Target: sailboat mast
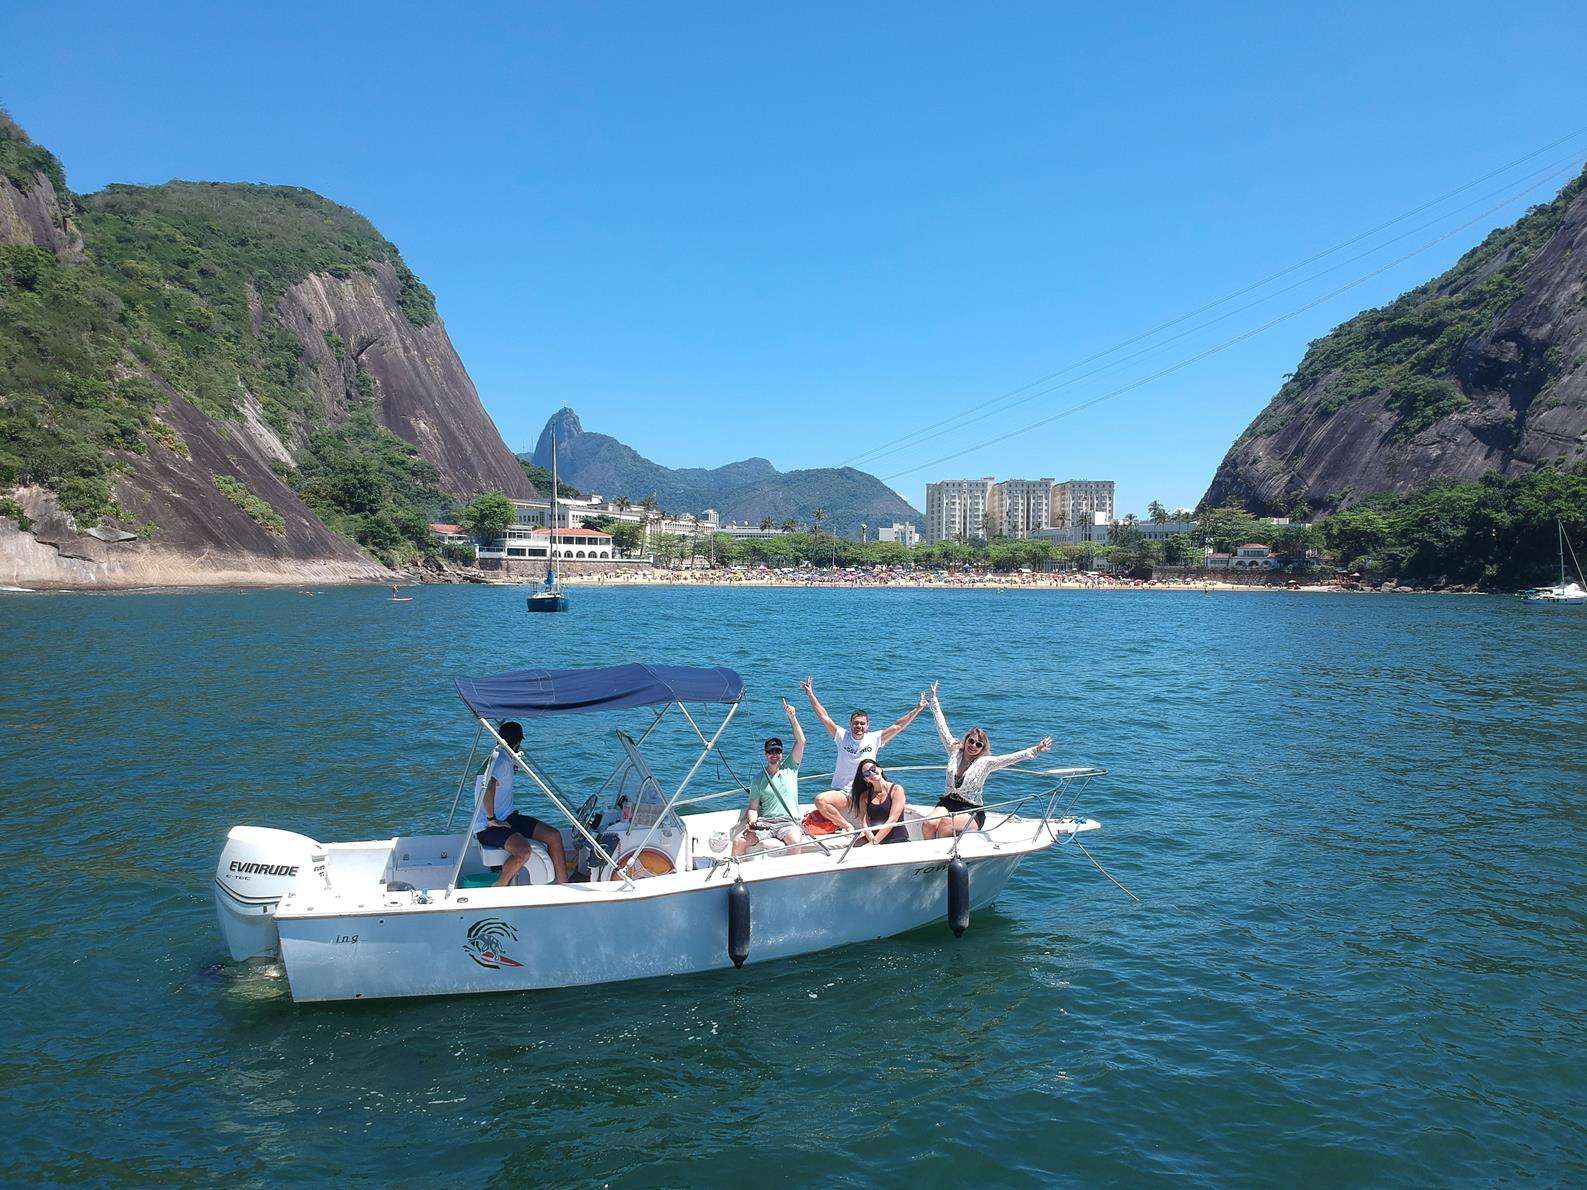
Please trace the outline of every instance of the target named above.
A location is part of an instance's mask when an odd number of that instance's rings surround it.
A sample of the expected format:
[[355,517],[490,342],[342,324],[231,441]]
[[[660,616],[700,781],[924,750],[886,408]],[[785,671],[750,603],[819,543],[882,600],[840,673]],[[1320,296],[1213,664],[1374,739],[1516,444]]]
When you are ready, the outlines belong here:
[[552,478],[550,537],[548,543],[547,580],[550,581],[553,575],[554,553],[559,511],[558,498],[558,429],[553,423],[552,432],[552,453],[553,457]]

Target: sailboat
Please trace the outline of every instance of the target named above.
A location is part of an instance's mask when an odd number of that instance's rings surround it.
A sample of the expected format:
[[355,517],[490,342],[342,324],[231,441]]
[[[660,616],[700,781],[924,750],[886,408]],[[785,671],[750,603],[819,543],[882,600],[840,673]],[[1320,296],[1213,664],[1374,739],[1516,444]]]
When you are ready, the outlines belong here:
[[[1565,565],[1565,553],[1569,543],[1563,531],[1563,522],[1557,518],[1560,581],[1557,585],[1531,590],[1524,595],[1529,601],[1563,603],[1587,603],[1587,590],[1578,580],[1567,581]],[[1582,574],[1572,546],[1570,550],[1572,562],[1576,567],[1578,578]]]
[[567,598],[562,591],[555,571],[555,546],[558,530],[559,513],[557,467],[557,433],[554,425],[552,431],[552,474],[549,536],[546,573],[542,585],[527,597],[528,612],[565,612],[568,608]]

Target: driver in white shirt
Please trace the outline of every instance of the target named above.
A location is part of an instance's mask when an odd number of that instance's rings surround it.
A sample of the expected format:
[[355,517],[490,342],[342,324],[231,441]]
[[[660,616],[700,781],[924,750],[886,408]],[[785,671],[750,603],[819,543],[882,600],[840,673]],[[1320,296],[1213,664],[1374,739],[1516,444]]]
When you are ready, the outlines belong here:
[[[471,827],[482,848],[501,848],[510,852],[495,886],[508,886],[532,854],[530,840],[539,841],[549,853],[556,883],[567,883],[562,832],[536,818],[516,811],[513,791],[516,768],[512,752],[499,746],[492,754],[486,770],[486,786]],[[500,725],[499,734],[515,753],[522,742],[524,733],[520,723],[509,721]]]

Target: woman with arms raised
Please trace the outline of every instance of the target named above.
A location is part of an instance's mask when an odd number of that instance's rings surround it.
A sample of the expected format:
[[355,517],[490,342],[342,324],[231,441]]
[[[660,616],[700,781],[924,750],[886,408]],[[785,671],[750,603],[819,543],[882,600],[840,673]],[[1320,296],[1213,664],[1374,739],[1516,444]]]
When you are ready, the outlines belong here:
[[988,734],[980,726],[972,727],[961,740],[954,737],[948,726],[937,695],[938,682],[934,681],[929,689],[929,702],[940,739],[948,755],[944,793],[922,824],[923,838],[930,839],[947,837],[974,827],[979,830],[985,823],[983,789],[986,779],[993,772],[1031,759],[1052,747],[1050,735],[1023,751],[996,756],[990,754]]

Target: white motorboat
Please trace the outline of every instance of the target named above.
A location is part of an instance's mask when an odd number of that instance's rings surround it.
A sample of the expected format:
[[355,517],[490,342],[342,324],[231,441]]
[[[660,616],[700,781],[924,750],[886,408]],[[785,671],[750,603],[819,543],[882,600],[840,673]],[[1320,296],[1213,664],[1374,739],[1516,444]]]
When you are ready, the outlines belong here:
[[1533,589],[1525,592],[1525,598],[1532,602],[1572,603],[1576,604],[1587,603],[1587,591],[1579,581],[1566,579],[1565,552],[1568,547],[1580,578],[1580,565],[1563,530],[1563,521],[1557,519],[1560,582],[1553,586]]
[[[464,817],[462,831],[326,844],[296,833],[247,825],[232,828],[217,866],[215,898],[224,939],[234,960],[278,955],[295,1001],[320,1001],[554,988],[697,972],[786,958],[908,931],[945,918],[961,934],[972,912],[994,899],[1026,857],[1100,826],[1071,812],[1075,797],[1100,768],[1003,769],[1010,798],[989,804],[985,825],[954,838],[924,840],[915,808],[904,818],[909,842],[857,846],[853,830],[733,858],[729,839],[740,813],[745,787],[684,799],[741,703],[744,683],[731,669],[629,665],[590,670],[530,670],[456,683],[481,728],[453,803],[454,819],[482,740],[488,734],[568,822],[562,833],[572,880],[558,885],[549,855],[540,844],[512,886],[491,887],[507,854],[481,848]],[[638,739],[616,730],[617,766],[578,808],[527,753],[509,749],[495,724],[634,707],[653,712]],[[641,750],[673,709],[701,750],[670,795],[665,793]],[[727,707],[713,735],[705,736],[689,704]],[[737,805],[704,810],[704,803],[732,797]],[[483,796],[484,777],[473,781],[474,808]],[[943,773],[939,765],[889,771]]]

